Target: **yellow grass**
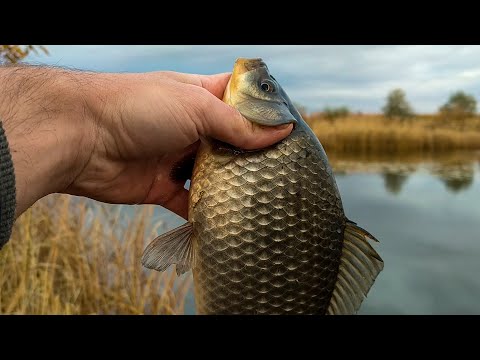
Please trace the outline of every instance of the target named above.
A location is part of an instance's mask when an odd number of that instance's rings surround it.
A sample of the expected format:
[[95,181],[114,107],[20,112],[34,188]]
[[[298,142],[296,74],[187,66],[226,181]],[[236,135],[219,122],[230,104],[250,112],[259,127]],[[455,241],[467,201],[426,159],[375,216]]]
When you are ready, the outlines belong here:
[[307,121],[324,146],[327,152],[355,153],[388,153],[392,154],[410,152],[417,153],[480,149],[480,118],[467,119],[463,121],[457,120],[445,120],[432,116],[422,116],[402,121],[403,120],[386,119],[380,115],[356,115],[331,121],[316,115],[305,116]]
[[[163,274],[143,269],[140,262],[144,246],[160,232],[151,206],[135,207],[135,216],[123,217],[117,206],[109,206],[75,197],[55,195],[41,200],[17,220],[10,242],[0,251],[0,314],[183,314],[185,297],[191,283],[191,277],[185,275],[178,279],[173,271]],[[404,154],[418,155],[447,153],[447,151],[480,149],[480,118],[470,119],[463,122],[442,120],[432,116],[422,116],[405,121],[386,119],[379,115],[357,115],[331,121],[311,114],[305,118],[323,144],[334,167],[341,172],[360,165],[360,157],[371,162],[373,156],[381,168],[389,173],[393,171],[387,163]],[[411,164],[404,172],[409,173],[417,160],[413,159]],[[452,169],[457,172],[458,163],[454,158]]]
[[133,217],[122,219],[117,207],[111,207],[72,197],[56,195],[43,199],[19,218],[15,225],[10,242],[0,252],[0,314],[174,314],[183,313],[185,296],[191,281],[187,275],[177,279],[174,272],[163,274],[143,269],[140,262],[145,244],[159,232],[152,215],[153,207],[139,207]]

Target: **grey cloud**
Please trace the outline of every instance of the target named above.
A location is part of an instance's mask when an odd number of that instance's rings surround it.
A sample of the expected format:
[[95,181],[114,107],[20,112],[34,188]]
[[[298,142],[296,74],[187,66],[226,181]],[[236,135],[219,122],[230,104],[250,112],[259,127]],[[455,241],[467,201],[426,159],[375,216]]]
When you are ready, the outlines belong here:
[[34,61],[100,71],[124,71],[128,72],[162,70],[161,69],[205,74],[230,71],[236,57],[263,57],[272,72],[293,99],[314,111],[328,105],[349,105],[355,110],[376,111],[380,109],[389,90],[398,87],[403,88],[414,108],[421,112],[434,112],[447,98],[451,92],[460,89],[473,93],[476,97],[480,98],[480,46],[437,46],[427,45],[403,46],[393,45],[343,46],[339,45],[317,46],[212,46],[49,46],[52,55],[35,57]]

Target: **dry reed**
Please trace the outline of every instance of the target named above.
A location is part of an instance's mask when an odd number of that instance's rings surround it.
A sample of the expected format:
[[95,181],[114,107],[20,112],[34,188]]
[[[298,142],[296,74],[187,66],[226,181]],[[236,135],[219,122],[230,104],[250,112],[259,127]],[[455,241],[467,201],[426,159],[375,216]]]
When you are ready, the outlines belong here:
[[40,201],[20,217],[15,224],[10,242],[0,251],[0,314],[174,314],[183,313],[185,296],[191,281],[187,274],[178,279],[173,271],[165,274],[143,269],[140,262],[142,252],[146,242],[155,236],[157,227],[153,223],[153,206],[137,207],[134,216],[123,217],[119,207],[111,207],[83,199],[55,194]]
[[355,153],[390,154],[440,152],[455,150],[467,150],[480,149],[480,119],[476,118],[459,121],[448,121],[432,116],[423,116],[406,120],[392,119],[386,119],[379,115],[358,115],[332,120],[325,119],[320,116],[311,115],[305,118],[328,152],[347,153],[357,152]]

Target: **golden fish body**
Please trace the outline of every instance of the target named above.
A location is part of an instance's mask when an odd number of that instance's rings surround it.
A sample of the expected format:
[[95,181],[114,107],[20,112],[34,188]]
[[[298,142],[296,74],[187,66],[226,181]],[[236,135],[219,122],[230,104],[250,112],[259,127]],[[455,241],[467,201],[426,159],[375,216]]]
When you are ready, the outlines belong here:
[[[288,137],[273,146],[257,151],[244,151],[216,141],[203,142],[197,154],[191,181],[189,204],[189,223],[180,229],[164,235],[161,244],[166,244],[174,238],[189,236],[189,242],[182,251],[188,254],[169,261],[157,260],[170,251],[166,245],[151,245],[146,249],[145,265],[162,271],[166,265],[177,264],[177,270],[181,273],[191,267],[193,271],[196,307],[198,314],[347,314],[356,312],[384,264],[366,239],[374,237],[348,220],[345,216],[340,195],[324,149],[274,78],[270,76],[264,63],[258,59],[239,59],[225,94],[224,101],[239,109],[247,118],[263,125],[295,122],[294,130]],[[277,92],[272,97],[248,103],[252,107],[246,107],[245,103],[258,89],[250,90],[258,84],[266,91],[263,78],[268,78],[268,84]],[[249,94],[237,98],[237,93],[243,94],[240,81],[247,82]],[[269,98],[275,103],[273,113],[266,113],[262,107],[269,106]]]
[[318,140],[308,127],[300,122],[290,136],[266,150],[236,154],[227,152],[212,145],[203,145],[198,155],[192,178],[189,208],[189,218],[194,228],[193,244],[196,255],[196,265],[193,269],[197,312],[204,313],[242,314],[247,313],[274,314],[291,313],[297,314],[326,312],[335,283],[339,267],[345,222],[342,204],[327,158]]

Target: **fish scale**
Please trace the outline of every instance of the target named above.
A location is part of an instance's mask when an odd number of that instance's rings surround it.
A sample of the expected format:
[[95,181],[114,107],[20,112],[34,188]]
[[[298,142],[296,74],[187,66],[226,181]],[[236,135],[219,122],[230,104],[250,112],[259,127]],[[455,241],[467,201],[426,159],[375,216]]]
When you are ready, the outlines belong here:
[[203,145],[198,153],[191,184],[191,194],[202,191],[202,198],[190,202],[190,218],[195,230],[192,240],[196,256],[194,273],[196,307],[198,313],[235,314],[250,314],[252,309],[261,314],[278,314],[282,313],[309,314],[325,313],[329,304],[337,276],[340,260],[345,222],[341,200],[327,165],[323,149],[319,148],[318,140],[307,128],[299,124],[291,135],[280,143],[261,152],[232,153],[229,157],[222,148],[222,156],[217,155],[214,145]]
[[251,122],[265,126],[274,126],[295,123],[293,132],[283,140],[265,149],[247,152],[212,139],[203,139],[196,158],[190,187],[188,223],[155,238],[145,249],[142,259],[143,266],[162,271],[175,263],[177,275],[193,269],[196,305],[199,314],[355,314],[383,266],[383,261],[368,241],[379,241],[367,231],[345,217],[339,192],[326,155],[320,143],[261,59],[238,59],[224,95],[224,101],[234,107]]

